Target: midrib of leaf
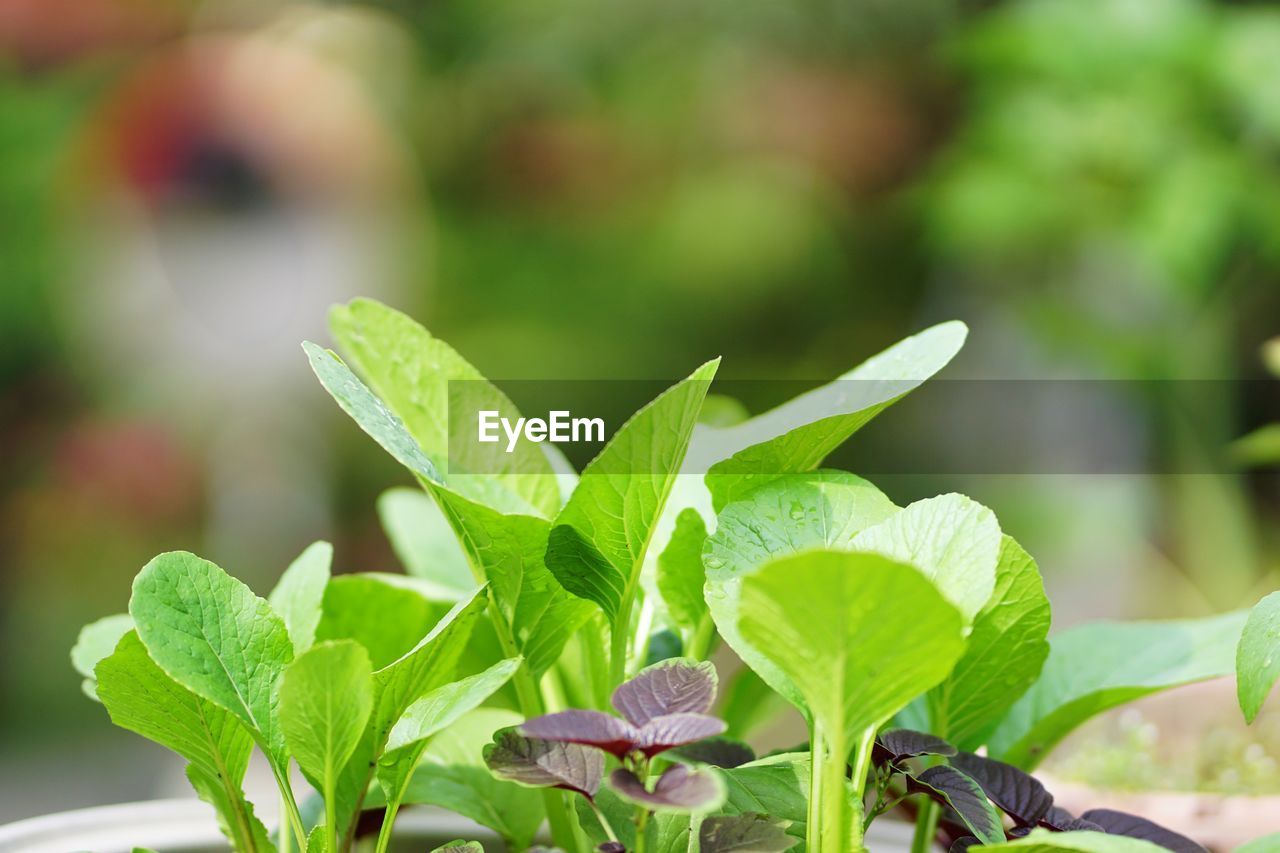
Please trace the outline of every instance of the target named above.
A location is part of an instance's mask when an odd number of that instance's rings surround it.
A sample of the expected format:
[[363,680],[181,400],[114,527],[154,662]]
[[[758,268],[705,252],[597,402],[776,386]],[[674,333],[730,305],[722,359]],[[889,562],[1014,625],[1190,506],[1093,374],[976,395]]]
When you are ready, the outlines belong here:
[[217,777],[233,810],[234,823],[240,843],[245,851],[255,851],[256,847],[250,822],[245,808],[243,794],[232,781],[230,772],[226,766],[219,744],[206,715],[206,700],[196,696],[196,709],[201,726],[209,741],[210,751],[217,773]]

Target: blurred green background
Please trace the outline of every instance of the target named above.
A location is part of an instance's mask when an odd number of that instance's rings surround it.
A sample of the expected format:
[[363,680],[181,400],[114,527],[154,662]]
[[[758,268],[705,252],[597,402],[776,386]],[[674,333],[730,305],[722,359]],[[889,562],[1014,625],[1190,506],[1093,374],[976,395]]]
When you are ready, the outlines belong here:
[[[159,550],[194,549],[262,588],[313,538],[332,539],[343,570],[393,568],[373,505],[380,491],[406,478],[328,405],[297,346],[303,338],[325,340],[325,307],[361,294],[407,309],[494,379],[674,377],[720,353],[725,379],[825,380],[927,323],[960,317],[973,333],[949,377],[1099,380],[1138,424],[1163,424],[1151,471],[887,476],[894,498],[961,489],[991,505],[1042,564],[1060,626],[1091,617],[1197,614],[1245,605],[1277,585],[1280,499],[1274,440],[1253,442],[1239,470],[1203,462],[1278,415],[1272,386],[1261,352],[1280,327],[1280,15],[1272,4],[1144,0],[649,0],[394,0],[305,4],[278,0],[0,0],[0,763],[0,820],[181,789],[176,773],[82,698],[65,656],[81,623],[125,607],[130,577]],[[1277,789],[1275,724],[1269,746],[1240,733],[1231,749],[1252,750],[1248,789]],[[1083,420],[1077,440],[1107,443],[1116,424]],[[1199,380],[1217,380],[1211,407],[1195,396]],[[946,412],[912,412],[946,432]],[[1008,431],[1038,428],[1011,415]]]

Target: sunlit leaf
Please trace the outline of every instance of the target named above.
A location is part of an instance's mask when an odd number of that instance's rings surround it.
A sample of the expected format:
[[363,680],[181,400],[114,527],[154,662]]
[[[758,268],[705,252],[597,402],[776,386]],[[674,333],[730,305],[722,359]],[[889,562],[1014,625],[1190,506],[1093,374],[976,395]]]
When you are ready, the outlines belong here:
[[1280,592],[1275,592],[1263,598],[1251,611],[1241,634],[1236,655],[1237,686],[1239,703],[1247,722],[1253,723],[1273,686],[1280,677]]
[[303,551],[285,571],[267,600],[283,620],[294,645],[294,654],[300,654],[308,649],[314,641],[316,628],[320,620],[323,597],[330,578],[333,549],[328,542],[316,542]]
[[717,671],[712,663],[677,659],[670,659],[648,667],[616,688],[611,697],[612,705],[634,725],[641,727],[656,717],[683,712],[701,714],[709,712],[715,700],[718,684]]

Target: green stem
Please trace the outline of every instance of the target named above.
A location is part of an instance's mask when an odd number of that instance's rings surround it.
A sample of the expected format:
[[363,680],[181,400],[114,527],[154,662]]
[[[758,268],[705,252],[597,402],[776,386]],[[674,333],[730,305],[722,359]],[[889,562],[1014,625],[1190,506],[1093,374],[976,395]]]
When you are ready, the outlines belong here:
[[849,807],[849,796],[846,790],[846,771],[848,750],[842,732],[833,731],[826,734],[821,771],[822,800],[821,811],[820,841],[822,853],[850,853],[861,849],[860,832],[855,844],[850,837],[852,831]]
[[686,656],[696,660],[705,660],[709,653],[711,642],[715,634],[715,626],[709,614],[704,614],[690,639],[688,648],[686,650]]
[[[306,851],[306,835],[296,801],[293,795],[286,768],[280,768],[275,761],[268,761],[282,798],[282,803],[296,842],[300,851]],[[283,831],[279,834],[284,835]]]
[[876,727],[869,727],[858,737],[854,752],[852,770],[852,789],[851,800],[854,811],[849,824],[853,849],[863,849],[865,796],[864,792],[870,770],[876,731]]
[[[542,797],[554,844],[570,853],[575,853],[579,848],[574,827],[575,823],[564,793],[556,789],[548,788],[542,790]],[[522,714],[528,719],[539,716],[543,713],[543,707],[537,686],[527,665],[522,665],[517,671],[513,679]]]
[[376,842],[375,853],[386,853],[393,833],[393,829],[399,806],[399,800],[388,803]]
[[[281,829],[278,833],[278,853],[292,853],[293,849],[293,836],[291,831],[284,831],[285,827],[281,827]],[[287,810],[284,796],[282,792],[280,799],[280,813],[282,817],[286,814]],[[251,839],[252,835],[251,832],[245,832]],[[307,853],[304,850],[299,853]]]
[[338,853],[340,840],[336,817],[336,782],[333,772],[328,772],[326,776],[323,795],[325,811],[325,827],[332,844],[331,853]]
[[815,721],[810,728],[810,761],[811,765],[807,819],[806,844],[806,853],[820,853],[820,832],[822,824],[822,778],[824,735],[821,725]]
[[936,834],[940,810],[938,804],[931,799],[926,799],[922,804],[917,815],[915,831],[911,848],[911,853],[927,853],[932,845]]
[[626,678],[626,668],[631,615],[636,595],[635,585],[629,585],[624,593],[617,616],[611,626],[610,689],[622,683]]
[[587,800],[591,808],[605,833],[608,840],[615,841],[619,840],[617,834],[610,824],[603,812],[593,800]]

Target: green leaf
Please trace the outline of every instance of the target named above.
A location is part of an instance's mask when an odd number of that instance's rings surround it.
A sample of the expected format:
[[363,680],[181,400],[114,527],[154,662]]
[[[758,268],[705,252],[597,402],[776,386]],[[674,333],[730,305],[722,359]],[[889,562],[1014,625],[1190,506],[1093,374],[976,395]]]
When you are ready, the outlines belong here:
[[322,793],[333,790],[337,775],[356,749],[371,714],[373,702],[372,669],[367,651],[357,643],[348,640],[318,644],[294,660],[285,671],[280,690],[281,724],[287,746],[305,775]]
[[990,598],[995,587],[996,567],[1001,545],[1001,533],[994,512],[962,495],[950,494],[915,502],[880,524],[862,531],[852,542],[852,549],[874,552],[920,569],[967,620],[971,620]]
[[717,511],[777,476],[815,469],[829,454],[874,417],[931,377],[949,362],[964,343],[968,329],[960,322],[948,322],[931,328],[898,343],[846,373],[833,382],[802,395],[778,407],[727,429],[709,430],[700,435],[691,454],[694,458],[723,460],[712,465],[706,478]]
[[254,742],[245,727],[227,711],[175,682],[151,659],[136,632],[131,630],[122,637],[114,652],[97,663],[98,694],[113,723],[172,750],[190,762],[188,775],[201,797],[215,806],[229,838],[239,851],[269,848],[254,846],[257,835],[252,812],[240,791]]
[[1004,536],[997,566],[995,591],[983,609],[976,615],[964,653],[947,678],[927,695],[931,727],[966,750],[974,750],[1023,693],[1034,684],[1049,653],[1048,633],[1052,612],[1035,562],[1012,538]]
[[549,523],[542,519],[525,515],[505,515],[440,487],[430,486],[476,570],[489,584],[489,590],[503,623],[499,630],[508,631],[515,651],[524,656],[527,666],[536,680],[558,660],[566,642],[592,613],[592,605],[566,591],[545,564]]
[[612,622],[616,621],[622,601],[636,587],[640,567],[654,529],[683,462],[702,402],[720,361],[715,360],[705,364],[636,413],[613,436],[602,452],[586,467],[576,489],[556,519],[550,539],[546,562],[565,589],[600,606]]
[[494,732],[521,723],[522,717],[510,711],[482,708],[473,711],[433,738],[407,788],[404,802],[437,806],[452,811],[491,829],[503,837],[511,849],[522,850],[529,846],[544,817],[541,794],[537,791],[495,778],[484,765],[481,755],[483,746],[491,742]]
[[1247,843],[1236,848],[1234,853],[1277,853],[1280,849],[1280,833],[1275,833],[1255,839]]
[[1051,638],[1050,651],[1038,681],[1011,709],[987,742],[990,756],[1030,771],[1062,738],[1082,722],[1107,709],[1168,688],[1231,674],[1234,670],[1235,648],[1247,614],[1241,612],[1200,619],[1125,623],[1101,622],[1076,627]]
[[372,300],[359,299],[330,311],[330,326],[335,339],[378,396],[401,421],[406,430],[452,491],[501,511],[549,517],[560,508],[559,489],[553,469],[540,444],[522,440],[507,454],[505,442],[487,445],[464,439],[476,434],[478,410],[492,410],[513,421],[520,416],[513,403],[455,351],[408,316]]
[[385,667],[406,653],[437,623],[447,610],[447,606],[431,601],[401,576],[371,574],[341,575],[331,580],[324,594],[321,619],[316,632],[318,641],[350,639],[365,647],[376,670]]
[[657,586],[672,618],[677,625],[688,630],[695,630],[708,612],[703,592],[706,576],[702,561],[702,549],[707,537],[706,525],[696,509],[686,508],[678,514],[674,532],[657,562]]
[[314,372],[327,392],[354,421],[395,459],[422,480],[439,482],[442,476],[432,461],[408,432],[400,419],[358,379],[336,354],[310,342],[304,342],[303,346]]
[[454,601],[473,590],[477,585],[466,555],[446,517],[431,496],[415,489],[395,488],[382,493],[377,502],[378,515],[395,552],[409,574],[439,587],[437,599]]
[[1082,853],[1163,853],[1163,848],[1149,842],[1137,839],[1091,831],[1077,831],[1060,833],[1037,829],[1025,838],[982,847],[983,851],[1015,850],[1019,853],[1053,853],[1064,850]]
[[388,803],[400,804],[411,776],[432,737],[481,704],[506,683],[520,666],[522,659],[513,658],[501,661],[483,672],[439,687],[412,704],[392,729],[385,752],[379,760],[376,776]]
[[1253,722],[1280,675],[1280,592],[1274,592],[1262,599],[1250,612],[1238,644],[1236,655],[1236,667],[1239,704],[1248,723]]
[[833,747],[851,747],[856,734],[882,725],[917,695],[943,680],[963,651],[962,616],[919,571],[875,554],[813,551],[775,560],[743,580],[740,623],[743,636],[777,665],[793,682],[816,721],[830,735]]
[[100,661],[112,653],[123,636],[134,629],[133,620],[128,614],[118,614],[102,618],[83,627],[70,654],[73,667],[83,677],[82,690],[88,697],[97,701],[95,668]]
[[268,597],[268,602],[283,619],[293,643],[295,654],[300,654],[310,648],[315,639],[316,628],[320,620],[325,589],[330,577],[333,548],[328,542],[316,542],[307,548],[286,570]]
[[240,852],[273,853],[276,849],[266,828],[254,812],[254,808],[239,789],[239,781],[230,786],[222,779],[211,776],[193,764],[188,764],[185,771],[189,782],[199,798],[214,807],[220,829],[232,844],[232,848]]
[[394,725],[412,704],[431,691],[452,681],[460,658],[475,627],[486,607],[486,591],[482,588],[451,609],[427,635],[401,657],[373,673],[374,694],[373,710],[359,744],[344,769],[337,791],[338,814],[353,815],[364,797]]
[[722,812],[731,815],[757,813],[788,821],[787,833],[799,841],[805,841],[808,812],[808,795],[810,771],[810,760],[807,754],[794,753],[771,756],[723,772],[727,789],[727,800]]
[[709,537],[702,553],[707,578],[706,601],[721,637],[768,685],[803,710],[802,696],[785,672],[738,630],[742,579],[773,558],[819,548],[848,549],[859,532],[892,516],[898,509],[878,488],[860,478],[842,471],[821,470],[777,477],[721,511],[715,532]]
[[136,576],[129,608],[139,636],[153,660],[176,681],[231,713],[244,723],[267,755],[282,768],[288,762],[277,714],[278,686],[284,670],[293,658],[293,646],[284,623],[267,602],[214,564],[187,552],[171,552],[156,557]]
[[482,845],[477,842],[458,839],[433,849],[430,853],[484,853],[484,849]]

